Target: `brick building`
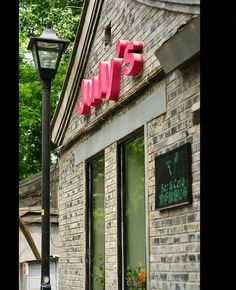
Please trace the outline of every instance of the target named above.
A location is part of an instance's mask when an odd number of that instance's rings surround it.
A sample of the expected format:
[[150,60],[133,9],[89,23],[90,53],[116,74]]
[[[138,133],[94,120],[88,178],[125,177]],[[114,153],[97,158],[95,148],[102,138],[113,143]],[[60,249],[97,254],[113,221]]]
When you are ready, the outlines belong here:
[[184,1],[116,0],[85,0],[80,23],[76,36],[75,44],[60,98],[52,122],[52,140],[58,145],[59,171],[58,206],[59,210],[59,239],[61,247],[59,262],[59,290],[85,289],[89,290],[142,289],[195,290],[200,289],[200,127],[199,114],[200,110],[199,33],[199,0]]

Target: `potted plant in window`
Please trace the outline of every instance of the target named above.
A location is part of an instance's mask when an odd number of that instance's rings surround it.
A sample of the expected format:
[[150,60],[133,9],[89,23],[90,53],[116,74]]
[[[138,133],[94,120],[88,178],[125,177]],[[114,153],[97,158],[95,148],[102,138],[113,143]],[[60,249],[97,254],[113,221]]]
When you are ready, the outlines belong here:
[[142,290],[146,289],[146,274],[145,270],[143,266],[133,267],[132,269],[129,265],[127,268],[127,276],[126,274],[127,286],[130,288],[128,289],[137,290]]

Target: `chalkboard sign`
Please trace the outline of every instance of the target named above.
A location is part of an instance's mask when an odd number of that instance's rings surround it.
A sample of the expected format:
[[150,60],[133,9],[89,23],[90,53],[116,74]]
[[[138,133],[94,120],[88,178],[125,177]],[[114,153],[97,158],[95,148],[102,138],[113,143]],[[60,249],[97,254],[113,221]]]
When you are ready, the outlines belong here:
[[192,201],[192,185],[191,162],[191,143],[187,143],[173,150],[163,154],[155,157],[156,198],[155,203],[156,209],[160,210],[181,205],[191,203]]

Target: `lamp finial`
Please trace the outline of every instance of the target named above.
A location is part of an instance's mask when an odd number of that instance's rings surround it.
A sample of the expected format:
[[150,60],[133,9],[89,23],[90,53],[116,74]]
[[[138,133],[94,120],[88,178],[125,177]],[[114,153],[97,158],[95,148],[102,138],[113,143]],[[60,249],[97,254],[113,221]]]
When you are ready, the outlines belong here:
[[47,27],[45,28],[50,29],[52,28],[52,24],[49,20],[49,22],[47,22]]

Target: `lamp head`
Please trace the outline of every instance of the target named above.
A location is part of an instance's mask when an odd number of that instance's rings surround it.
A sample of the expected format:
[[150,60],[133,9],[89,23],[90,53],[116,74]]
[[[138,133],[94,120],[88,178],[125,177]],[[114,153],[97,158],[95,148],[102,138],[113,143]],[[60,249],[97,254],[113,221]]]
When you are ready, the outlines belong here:
[[68,40],[63,40],[59,39],[52,27],[51,21],[49,22],[43,32],[39,37],[31,37],[28,45],[28,49],[32,51],[34,62],[39,74],[40,79],[54,79],[62,56],[68,46],[69,42]]

